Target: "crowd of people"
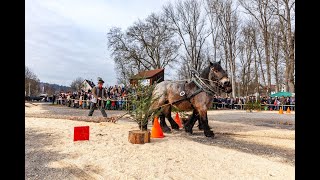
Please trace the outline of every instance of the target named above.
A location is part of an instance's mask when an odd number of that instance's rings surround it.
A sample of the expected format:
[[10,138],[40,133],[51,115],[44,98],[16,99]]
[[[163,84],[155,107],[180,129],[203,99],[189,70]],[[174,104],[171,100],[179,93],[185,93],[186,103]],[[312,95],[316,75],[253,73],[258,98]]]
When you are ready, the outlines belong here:
[[260,97],[258,100],[256,96],[236,97],[235,98],[229,97],[214,96],[213,105],[213,109],[245,109],[247,104],[251,103],[252,104],[256,103],[256,102],[261,105],[261,109],[268,110],[278,110],[281,106],[285,111],[289,106],[291,110],[294,110],[295,101],[295,97]]
[[[91,90],[88,90],[88,92],[81,90],[82,91],[74,92],[69,91],[67,92],[62,92],[62,91],[58,94],[53,96],[53,103],[59,104],[61,105],[65,105],[69,107],[86,109],[90,109],[90,102],[93,97]],[[111,86],[103,88],[106,90],[107,97],[101,101],[103,101],[103,107],[107,110],[121,110],[126,108],[127,97],[128,93],[128,87],[124,86],[116,85],[115,86]]]
[[[289,106],[291,110],[294,110],[295,101],[295,97],[261,97],[257,98],[256,96],[236,97],[235,98],[227,96],[228,97],[214,96],[213,101],[213,105],[211,109],[238,109],[242,110],[252,108],[247,105],[259,104],[258,105],[261,110],[279,110],[281,106],[283,110],[286,110]],[[104,87],[103,90],[105,91],[106,97],[103,99],[101,99],[101,106],[106,110],[123,110],[128,108],[128,92],[132,90],[131,86],[127,86],[113,85],[115,86]],[[64,105],[75,108],[90,109],[90,104],[94,94],[89,90],[86,92],[82,90],[77,92],[62,92],[52,97],[52,102],[57,104]]]
[[[92,93],[90,90],[87,92],[82,91],[78,92],[65,92],[67,93],[62,92],[58,95],[56,95],[56,100],[53,99],[54,103],[64,105],[75,108],[89,109],[90,108],[89,104],[92,97]],[[103,100],[104,102],[103,106],[107,110],[121,110],[126,109],[127,103],[127,97],[128,89],[123,86],[123,87],[115,85],[110,87],[106,88],[107,97]],[[257,102],[256,96],[239,97],[231,98],[233,97],[228,97],[214,96],[212,109],[239,109],[241,110],[246,109],[246,105],[248,102],[253,103]],[[289,106],[291,110],[294,110],[295,101],[295,97],[260,97],[261,109],[268,110],[278,110],[281,106],[285,111]]]

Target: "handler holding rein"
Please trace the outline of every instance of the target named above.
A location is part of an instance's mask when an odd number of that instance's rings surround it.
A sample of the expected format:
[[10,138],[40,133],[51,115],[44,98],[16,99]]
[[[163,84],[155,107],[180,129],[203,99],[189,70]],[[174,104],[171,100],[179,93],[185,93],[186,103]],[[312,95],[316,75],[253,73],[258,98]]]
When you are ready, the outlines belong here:
[[93,86],[92,93],[93,97],[92,97],[90,105],[90,110],[88,116],[92,116],[95,108],[98,104],[98,110],[99,108],[101,112],[103,116],[103,117],[107,117],[107,115],[104,109],[103,104],[104,104],[102,100],[103,99],[107,99],[105,98],[107,95],[105,89],[104,90],[103,85],[104,81],[100,78],[98,78],[98,85],[94,87]]

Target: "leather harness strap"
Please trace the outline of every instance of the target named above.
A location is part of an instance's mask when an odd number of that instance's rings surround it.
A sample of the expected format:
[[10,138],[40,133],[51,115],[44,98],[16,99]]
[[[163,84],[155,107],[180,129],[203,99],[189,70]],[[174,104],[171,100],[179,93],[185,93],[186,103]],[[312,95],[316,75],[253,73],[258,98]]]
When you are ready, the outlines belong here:
[[[183,94],[184,98],[183,98],[171,103],[170,104],[173,105],[182,101],[187,100],[189,101],[192,107],[193,108],[194,108],[190,100],[193,97],[203,91],[210,95],[218,94],[212,88],[212,86],[205,84],[201,79],[197,73],[194,73],[195,79],[194,77],[190,80],[195,83],[195,85],[200,89],[198,89],[190,95],[188,97],[186,93]],[[183,90],[184,89],[180,94],[183,92],[184,92],[186,83],[185,82]],[[168,104],[164,104],[167,105],[169,105]],[[164,106],[163,104],[162,106]]]
[[[202,87],[202,86],[193,79],[191,80],[200,88],[198,89],[190,95],[188,96],[187,96],[186,92],[184,96],[185,96],[184,98],[176,101],[170,104],[172,105],[178,103],[182,101],[187,100],[189,101],[192,107],[193,107],[192,103],[190,101],[191,98],[196,95],[203,91],[207,93],[213,94],[211,92],[207,91],[203,88]],[[186,82],[184,85],[184,90],[185,88]]]

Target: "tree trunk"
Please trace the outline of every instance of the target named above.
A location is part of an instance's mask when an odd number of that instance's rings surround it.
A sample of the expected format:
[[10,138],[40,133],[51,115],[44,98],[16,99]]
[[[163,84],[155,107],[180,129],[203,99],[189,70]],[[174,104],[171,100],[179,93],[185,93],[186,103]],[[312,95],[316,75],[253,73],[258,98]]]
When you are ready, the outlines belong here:
[[288,2],[287,4],[286,2],[287,19],[287,27],[289,46],[289,64],[290,68],[288,80],[289,92],[294,92],[294,59],[295,61],[294,54],[294,35],[292,35],[291,24],[290,11]]
[[[235,86],[235,71],[234,67],[233,54],[232,43],[230,35],[228,39],[229,43],[228,41],[229,53],[228,51],[229,55],[229,65],[231,73],[229,74],[231,74],[231,78],[232,92],[232,97],[235,98],[235,89],[236,91]],[[230,32],[229,32],[230,34],[232,33]]]
[[262,81],[264,86],[266,85],[265,74],[263,69],[262,58],[259,50],[258,48],[257,41],[256,37],[257,38],[255,31],[253,33],[254,42],[253,40],[254,44],[254,47],[258,56],[258,60],[260,61],[258,61],[260,65],[261,71]]
[[[283,48],[285,56],[286,63],[285,78],[285,91],[294,92],[295,87],[294,86],[294,59],[295,61],[294,54],[294,34],[292,34],[291,19],[291,14],[290,9],[291,9],[294,2],[290,5],[288,0],[283,0],[284,6],[285,7],[284,11],[280,11],[278,1],[276,1],[277,5],[277,13],[279,17],[279,21],[281,25],[281,32],[283,35]],[[280,14],[282,12],[285,14]]]
[[267,71],[267,91],[269,95],[271,92],[271,76],[270,59],[270,55],[268,33],[269,33],[265,27],[264,36],[264,44],[266,61]]
[[280,80],[279,67],[279,57],[280,43],[280,39],[281,39],[278,33],[279,33],[279,25],[276,25],[275,29],[272,29],[271,38],[271,52],[273,65],[275,80],[275,88],[276,86],[275,92],[279,92],[280,85],[279,78]]
[[241,97],[240,91],[241,93],[240,88],[240,79],[239,77],[238,86],[238,97]]
[[149,143],[150,141],[150,134],[151,136],[150,130],[145,131],[137,130],[131,130],[133,131],[129,131],[129,134],[128,139],[130,143],[135,144],[140,144]]
[[276,93],[279,92],[280,85],[279,80],[279,75],[277,65],[278,67],[278,63],[275,62],[275,77],[276,87],[275,91]]
[[257,58],[257,53],[258,52],[254,51],[254,59],[255,73],[255,81],[256,87],[258,90],[259,92],[259,86],[260,86],[258,78],[260,77],[258,77],[258,73]]
[[235,72],[232,66],[231,67],[231,71],[232,71],[231,75],[231,79],[232,83],[231,81],[232,85],[231,83],[232,87],[232,97],[235,98],[236,87],[235,80],[236,82],[235,76]]

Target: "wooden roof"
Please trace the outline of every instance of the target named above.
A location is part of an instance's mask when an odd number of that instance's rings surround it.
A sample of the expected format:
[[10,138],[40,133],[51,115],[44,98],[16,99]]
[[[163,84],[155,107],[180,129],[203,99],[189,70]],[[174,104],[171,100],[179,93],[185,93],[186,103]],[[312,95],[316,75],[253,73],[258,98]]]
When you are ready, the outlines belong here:
[[161,69],[157,69],[146,71],[142,71],[135,75],[130,78],[131,79],[145,79],[150,78],[164,71],[164,70],[162,67]]
[[92,89],[95,85],[92,81],[86,79],[82,82],[86,82],[85,81],[91,86]]

